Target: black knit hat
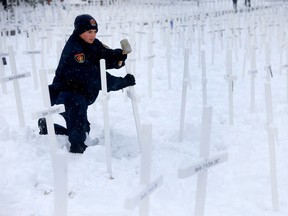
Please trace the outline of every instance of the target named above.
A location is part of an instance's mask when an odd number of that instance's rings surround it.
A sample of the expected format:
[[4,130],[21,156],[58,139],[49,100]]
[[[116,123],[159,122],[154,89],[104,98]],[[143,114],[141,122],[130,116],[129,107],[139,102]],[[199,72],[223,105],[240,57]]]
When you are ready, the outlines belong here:
[[74,23],[74,33],[79,35],[89,30],[94,29],[97,31],[98,31],[98,26],[96,21],[91,15],[87,14],[83,14],[76,17]]

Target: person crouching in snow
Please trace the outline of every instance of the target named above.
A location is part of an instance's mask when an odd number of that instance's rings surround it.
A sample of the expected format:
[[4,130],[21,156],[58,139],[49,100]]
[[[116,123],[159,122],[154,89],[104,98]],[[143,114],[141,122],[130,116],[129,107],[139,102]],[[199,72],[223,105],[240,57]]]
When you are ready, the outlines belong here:
[[[64,117],[66,124],[66,128],[58,124],[54,124],[56,134],[67,135],[70,143],[70,153],[83,153],[87,147],[84,142],[86,139],[86,133],[90,133],[90,124],[87,118],[87,112],[88,106],[94,103],[101,89],[100,63],[100,59],[106,59],[106,69],[118,69],[124,66],[127,55],[122,53],[122,49],[111,49],[104,45],[97,39],[95,38],[98,31],[98,26],[96,21],[90,14],[83,14],[76,17],[74,23],[74,31],[66,43],[61,55],[52,84],[49,85],[49,89],[51,105],[60,104],[65,104],[65,112],[60,114]],[[135,79],[133,75],[128,74],[124,77],[117,77],[106,72],[107,86],[107,91],[116,91],[126,87],[135,85]],[[45,118],[38,119],[38,126],[40,130],[39,134],[43,135],[47,134],[47,127]],[[118,63],[119,61],[123,62],[119,67]]]

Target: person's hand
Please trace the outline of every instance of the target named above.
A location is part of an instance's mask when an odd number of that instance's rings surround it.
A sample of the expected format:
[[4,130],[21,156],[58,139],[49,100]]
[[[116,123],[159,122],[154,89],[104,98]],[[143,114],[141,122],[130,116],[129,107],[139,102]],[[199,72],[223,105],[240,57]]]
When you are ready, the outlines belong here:
[[123,54],[121,55],[119,60],[124,61],[127,59],[127,54]]
[[124,78],[126,86],[134,86],[136,84],[135,79],[135,77],[131,74],[127,74]]

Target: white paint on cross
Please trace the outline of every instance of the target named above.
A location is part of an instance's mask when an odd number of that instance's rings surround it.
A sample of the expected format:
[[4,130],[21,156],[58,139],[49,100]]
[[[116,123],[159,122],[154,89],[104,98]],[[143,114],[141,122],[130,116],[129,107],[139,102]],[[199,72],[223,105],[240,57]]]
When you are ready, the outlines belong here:
[[55,114],[61,113],[65,111],[65,108],[63,104],[59,104],[61,105],[54,105],[53,107],[49,107],[41,111],[39,111],[35,113],[32,114],[32,118],[34,119],[45,118],[51,116]]
[[148,185],[144,186],[140,186],[138,190],[132,194],[128,196],[125,201],[125,208],[130,209],[132,209],[139,205],[140,201],[141,202],[148,197],[157,189],[163,184],[163,177],[161,176]]
[[230,125],[233,125],[234,119],[234,113],[233,100],[234,82],[236,79],[237,81],[237,76],[236,76],[232,74],[232,51],[231,49],[227,49],[226,54],[226,73],[224,76],[225,80],[227,80],[228,84],[229,105],[229,119]]
[[203,171],[207,171],[208,169],[223,163],[228,160],[228,153],[222,153],[224,154],[214,156],[208,159],[202,159],[201,161],[197,162],[196,163],[185,168],[180,168],[178,171],[178,177],[181,178],[186,178],[196,174]]
[[168,85],[168,89],[171,89],[172,88],[171,75],[171,45],[170,40],[171,42],[171,35],[170,37],[171,32],[170,28],[168,28],[163,32],[165,32],[165,36],[164,37],[166,38],[164,38],[166,49],[166,57],[167,71]]
[[[131,100],[132,107],[134,116],[135,122],[138,138],[139,146],[141,152],[141,142],[142,138],[141,127],[141,123],[138,108],[137,99],[134,87],[132,86],[130,86],[127,92],[127,95]],[[126,74],[132,74],[130,62],[126,62],[125,65]]]
[[153,36],[152,25],[151,23],[151,28],[149,33],[148,34],[147,46],[148,50],[148,54],[147,58],[148,64],[147,63],[148,75],[148,85],[149,89],[148,94],[149,92],[149,97],[152,98],[152,85],[153,87],[152,80],[152,74],[153,70],[152,70],[154,66],[154,62],[155,54],[153,54]]
[[0,83],[5,83],[7,82],[16,80],[28,77],[32,76],[31,75],[31,74],[30,72],[26,72],[26,73],[17,74],[9,76],[7,76],[0,78]]
[[104,120],[104,124],[105,142],[106,162],[107,170],[110,179],[113,179],[112,171],[111,152],[111,145],[110,138],[111,140],[110,133],[109,116],[108,101],[109,95],[107,89],[106,70],[106,64],[104,59],[101,59],[100,62],[101,79],[102,95],[103,114]]
[[251,76],[251,86],[250,90],[251,94],[250,99],[250,112],[255,112],[255,80],[257,72],[256,63],[256,53],[255,49],[256,49],[253,45],[250,49],[250,53],[251,57],[250,62],[250,68],[249,72]]
[[212,106],[206,106],[203,108],[202,121],[201,142],[200,143],[200,158],[202,158],[202,161],[190,166],[183,168],[178,169],[178,178],[186,178],[194,174],[198,174],[197,179],[197,187],[195,205],[195,216],[203,216],[205,207],[206,191],[208,175],[208,169],[224,162],[228,159],[228,154],[226,153],[219,156],[215,156],[209,159],[210,143],[211,130],[212,114]]
[[270,82],[266,82],[268,83],[265,83],[265,88],[266,108],[267,128],[268,141],[269,147],[270,176],[271,184],[272,202],[273,210],[277,212],[279,208],[278,195],[277,172],[276,156],[275,147],[275,138],[277,134],[277,130],[275,126],[274,125],[273,120],[272,99],[271,86]]
[[[8,53],[1,53],[0,51],[0,56],[1,60],[0,65],[0,77],[4,77],[6,74],[5,66],[7,65],[6,55],[7,57],[8,55]],[[5,94],[7,94],[7,87],[6,83],[2,83],[2,92]]]
[[30,55],[31,59],[32,69],[34,88],[37,89],[38,89],[38,73],[37,71],[35,54],[41,53],[40,52],[40,50],[35,50],[35,33],[33,32],[29,32],[29,39],[30,37],[29,44],[30,45],[29,48],[30,48],[27,52],[26,50],[26,54]]
[[46,120],[48,135],[50,150],[51,159],[53,167],[54,185],[54,216],[67,216],[67,153],[59,150],[61,150],[57,148],[57,141],[55,133],[53,119],[53,115],[64,112],[65,108],[63,104],[51,107],[51,105],[46,75],[46,71],[41,71],[40,76],[41,86],[43,98],[43,101],[45,109],[32,114],[33,119],[45,118]]
[[19,122],[20,126],[23,127],[25,126],[25,122],[23,109],[22,100],[21,96],[20,91],[18,80],[19,79],[30,76],[30,74],[29,73],[19,74],[17,73],[17,69],[15,59],[14,51],[12,46],[9,46],[8,48],[10,63],[11,71],[13,75],[11,76],[5,77],[1,79],[1,82],[13,81],[15,97],[16,101],[18,114]]
[[207,85],[206,70],[206,59],[205,50],[201,50],[201,57],[202,73],[202,96],[203,100],[202,98],[203,108],[206,104],[207,106],[207,90],[206,83]]
[[149,196],[157,189],[162,185],[163,181],[163,177],[161,176],[152,182],[150,182],[151,170],[151,153],[152,131],[152,126],[150,125],[143,125],[142,128],[142,136],[141,145],[142,149],[141,154],[141,161],[140,168],[141,166],[140,175],[140,185],[138,189],[126,198],[125,203],[125,208],[130,209],[134,208],[139,205],[139,216],[148,216],[149,214],[149,206],[150,208]]
[[185,49],[184,60],[184,68],[183,79],[182,92],[181,109],[180,121],[179,138],[180,143],[183,140],[184,132],[185,111],[186,109],[186,101],[187,87],[188,87],[190,83],[189,68],[189,49],[187,48]]

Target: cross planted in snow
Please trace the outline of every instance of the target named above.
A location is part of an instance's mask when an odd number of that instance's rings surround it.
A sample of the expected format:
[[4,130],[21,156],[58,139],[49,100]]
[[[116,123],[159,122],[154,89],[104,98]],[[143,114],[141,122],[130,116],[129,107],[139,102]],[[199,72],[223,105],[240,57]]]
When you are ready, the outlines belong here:
[[40,54],[41,52],[40,50],[36,50],[35,47],[35,33],[30,32],[29,36],[30,38],[30,49],[24,53],[31,56],[32,70],[34,87],[36,89],[38,89],[38,75],[36,65],[36,54]]
[[54,202],[54,216],[67,216],[67,154],[57,150],[57,142],[55,134],[54,126],[53,121],[53,115],[55,114],[64,112],[65,108],[63,104],[59,105],[55,105],[51,108],[50,98],[48,88],[46,73],[45,71],[41,71],[40,76],[44,106],[45,106],[45,109],[32,114],[33,119],[45,118],[47,123],[47,128],[50,147],[50,153],[53,167],[54,185],[54,195],[55,193]]
[[[8,56],[8,53],[6,53],[0,52],[0,57],[2,60],[2,62],[0,62],[0,77],[4,77],[6,73],[5,72],[5,67],[7,64],[6,56]],[[7,88],[6,83],[2,83],[2,92],[5,94],[7,94]]]
[[187,48],[185,48],[184,57],[184,72],[183,77],[182,92],[181,109],[180,121],[179,138],[180,143],[183,139],[184,133],[184,125],[185,117],[186,103],[187,87],[190,86],[190,82],[189,67],[189,49]]
[[[17,107],[19,122],[20,126],[23,127],[25,126],[25,123],[23,109],[22,101],[20,91],[19,84],[18,80],[24,78],[31,76],[31,72],[19,74],[18,75],[15,60],[14,51],[12,46],[10,46],[8,47],[9,55],[11,70],[13,75],[4,77],[1,77],[0,82],[1,83],[3,84],[9,82],[9,81],[13,81],[14,90]],[[6,61],[5,59],[5,63],[6,65]]]
[[233,105],[233,89],[234,81],[237,80],[237,76],[233,75],[232,72],[232,51],[231,49],[227,49],[226,54],[226,74],[224,75],[224,79],[228,82],[228,86],[229,104],[229,119],[230,125],[233,125],[234,116]]
[[149,198],[152,193],[163,184],[163,177],[161,176],[152,182],[150,182],[150,178],[151,164],[150,162],[151,158],[151,133],[152,129],[151,125],[144,125],[142,128],[142,132],[140,133],[144,136],[142,136],[141,145],[142,146],[141,153],[141,158],[140,185],[138,189],[126,199],[125,203],[125,207],[128,209],[132,209],[139,205],[139,216],[148,216],[149,214]]
[[194,174],[198,174],[197,185],[196,199],[195,208],[195,216],[203,216],[205,207],[206,190],[208,173],[208,169],[209,169],[224,162],[228,160],[228,154],[226,153],[216,156],[209,158],[210,144],[211,125],[212,117],[212,106],[205,106],[203,110],[202,121],[202,128],[200,152],[201,161],[199,162],[184,168],[180,168],[178,171],[178,178],[186,178]]

